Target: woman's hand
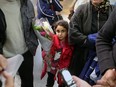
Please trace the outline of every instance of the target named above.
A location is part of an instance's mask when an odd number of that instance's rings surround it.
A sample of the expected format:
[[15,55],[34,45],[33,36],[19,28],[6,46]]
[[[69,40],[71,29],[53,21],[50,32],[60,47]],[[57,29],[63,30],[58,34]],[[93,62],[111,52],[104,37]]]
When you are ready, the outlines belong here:
[[101,79],[97,81],[97,85],[98,84],[111,87],[116,87],[116,70],[114,69],[111,69],[107,70]]

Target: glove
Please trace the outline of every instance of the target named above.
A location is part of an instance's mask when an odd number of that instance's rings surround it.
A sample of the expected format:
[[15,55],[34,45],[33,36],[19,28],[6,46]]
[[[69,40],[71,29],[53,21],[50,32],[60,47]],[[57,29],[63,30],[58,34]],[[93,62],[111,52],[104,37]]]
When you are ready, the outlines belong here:
[[95,50],[95,44],[97,36],[97,33],[93,33],[95,34],[89,34],[86,41],[86,46],[91,49]]
[[89,34],[88,37],[88,41],[91,43],[89,44],[95,45],[97,34],[98,33],[93,33],[95,34]]

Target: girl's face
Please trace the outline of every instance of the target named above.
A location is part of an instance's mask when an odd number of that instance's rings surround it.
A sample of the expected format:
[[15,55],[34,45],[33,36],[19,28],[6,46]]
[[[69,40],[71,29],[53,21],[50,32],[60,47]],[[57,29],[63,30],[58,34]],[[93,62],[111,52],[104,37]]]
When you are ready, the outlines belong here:
[[61,41],[64,41],[67,35],[68,34],[67,29],[62,26],[58,25],[55,30],[56,34]]
[[104,1],[105,0],[91,0],[93,5],[96,6],[100,4],[100,3]]

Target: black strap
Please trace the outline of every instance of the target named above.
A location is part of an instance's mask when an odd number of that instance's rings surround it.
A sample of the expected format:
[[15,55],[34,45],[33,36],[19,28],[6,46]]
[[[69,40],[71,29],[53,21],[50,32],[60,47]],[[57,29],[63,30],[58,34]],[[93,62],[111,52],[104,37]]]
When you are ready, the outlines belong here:
[[[1,9],[0,10],[0,18],[1,22],[0,20],[1,24],[2,26],[3,24],[3,28],[6,29],[6,24],[5,17]],[[2,27],[1,25],[0,27]]]
[[5,17],[1,9],[0,10],[0,54],[4,52],[3,51],[2,49],[6,39],[6,31],[5,33],[6,29],[6,24]]

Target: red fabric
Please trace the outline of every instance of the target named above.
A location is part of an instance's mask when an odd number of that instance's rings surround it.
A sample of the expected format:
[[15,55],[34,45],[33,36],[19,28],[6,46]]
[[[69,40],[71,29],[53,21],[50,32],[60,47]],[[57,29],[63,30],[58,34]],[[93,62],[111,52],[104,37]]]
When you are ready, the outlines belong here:
[[[51,72],[54,74],[56,74],[57,70],[63,69],[64,68],[68,68],[68,67],[70,63],[71,57],[72,57],[73,47],[72,46],[68,44],[68,40],[67,38],[65,42],[64,43],[64,44],[63,48],[62,48],[59,40],[57,36],[55,35],[54,34],[53,41],[53,45],[52,45],[50,53],[52,54],[53,58],[51,58],[51,62],[52,60],[51,65],[53,67],[55,67],[55,70],[51,69]],[[55,62],[57,61],[54,61],[54,59],[55,51],[59,49],[62,49],[62,51],[59,61]],[[61,78],[61,76],[60,78],[58,73],[58,83],[61,84],[62,83]]]
[[[55,35],[54,34],[53,40],[53,44],[51,48],[51,52],[50,52],[52,55],[53,56],[52,61],[53,65],[57,65],[56,66],[56,68],[62,69],[63,68],[67,68],[69,66],[72,54],[73,50],[73,47],[68,44],[68,40],[66,38],[66,41],[64,43],[64,47],[63,48],[61,47],[60,42],[57,36]],[[62,48],[62,52],[60,58],[58,62],[54,62],[54,58],[55,52],[56,50],[61,49]],[[56,63],[57,64],[55,64],[55,63]]]
[[[68,68],[68,67],[70,63],[71,57],[72,57],[73,47],[72,46],[68,44],[68,37],[66,40],[63,45],[63,47],[61,46],[60,41],[56,35],[53,35],[52,37],[53,43],[51,47],[50,54],[52,55],[51,62],[51,67],[56,68],[54,69],[51,68],[51,71],[50,72],[54,74],[56,74],[57,71],[64,68]],[[61,53],[60,57],[58,61],[54,61],[54,57],[57,50],[60,50],[58,49],[62,49],[61,52]],[[62,84],[62,80],[60,74],[57,75],[58,80],[58,84]],[[48,69],[46,68],[47,66],[46,64],[42,72],[41,77],[44,77],[45,73],[45,71]],[[45,57],[45,53],[44,50],[42,54],[43,56],[44,57]]]
[[42,70],[41,77],[40,76],[41,79],[46,75],[47,71],[47,64],[48,63],[44,62],[44,66]]

